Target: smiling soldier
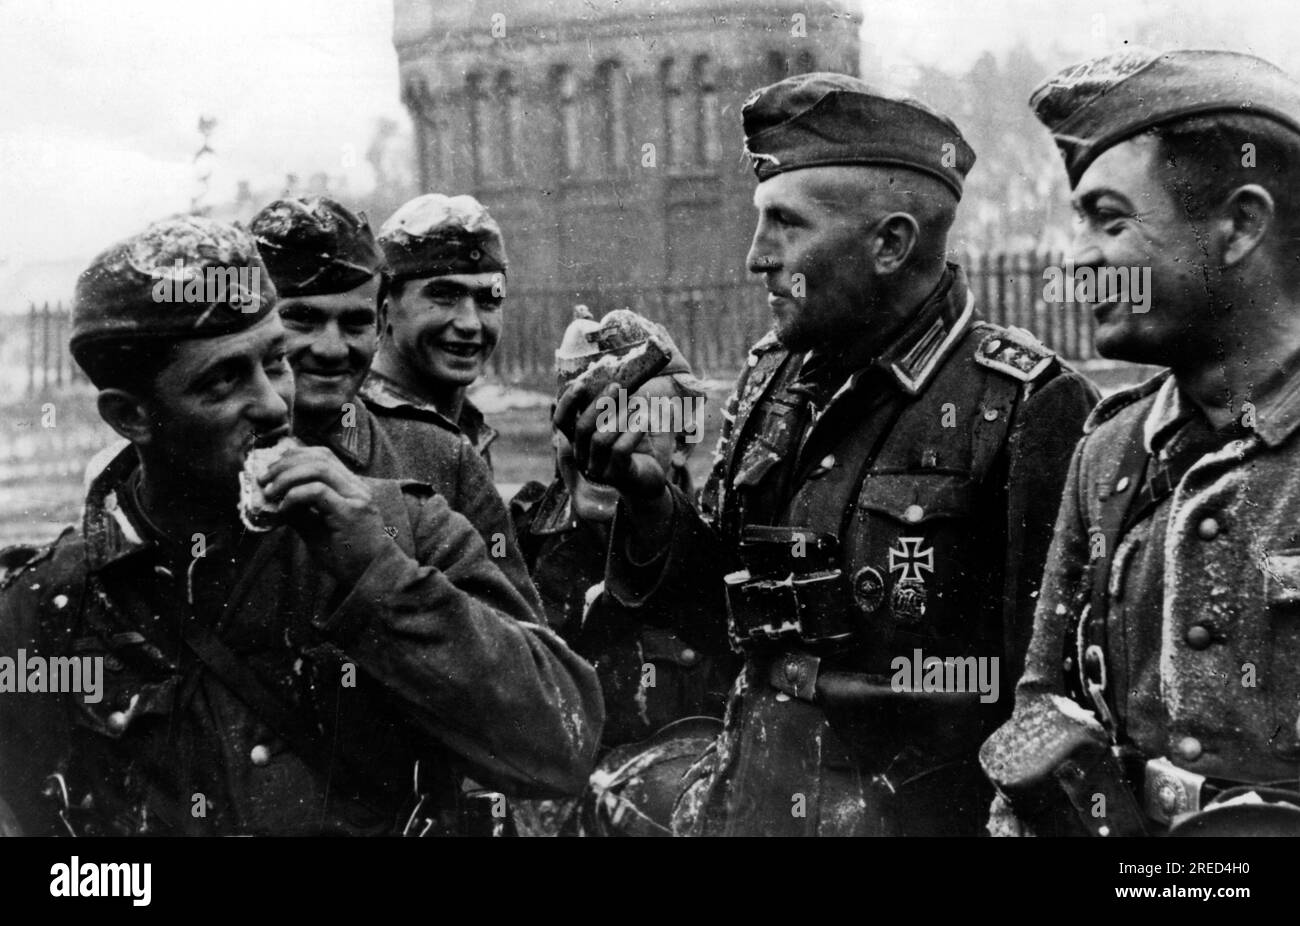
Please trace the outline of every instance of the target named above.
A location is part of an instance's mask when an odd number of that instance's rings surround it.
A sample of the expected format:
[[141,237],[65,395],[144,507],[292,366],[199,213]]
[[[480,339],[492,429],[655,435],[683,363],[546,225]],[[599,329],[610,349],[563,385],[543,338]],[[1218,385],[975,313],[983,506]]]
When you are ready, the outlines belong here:
[[474,197],[426,194],[404,204],[381,226],[379,240],[388,268],[387,290],[381,305],[379,349],[361,392],[379,415],[419,416],[463,433],[491,467],[489,447],[497,435],[465,393],[481,375],[500,338],[505,294],[506,260],[501,230],[486,210]]
[[[178,259],[195,275],[210,267],[261,268],[251,237],[233,227],[194,216],[161,221],[99,255],[78,281],[71,350],[97,387],[100,416],[130,442],[91,482],[81,532],[71,529],[7,578],[0,594],[0,651],[99,656],[107,667],[103,700],[94,705],[70,696],[0,697],[0,793],[28,834],[376,834],[398,832],[410,815],[412,770],[419,759],[423,786],[422,831],[454,832],[463,774],[517,793],[557,795],[582,789],[598,741],[602,707],[595,674],[556,637],[492,561],[476,531],[426,485],[357,477],[325,447],[304,447],[288,438],[295,391],[271,281],[238,300],[157,303],[149,291]],[[249,455],[274,444],[280,453],[246,494],[239,490]],[[237,500],[262,496],[270,522],[246,518]]]
[[446,420],[414,412],[408,414],[360,399],[358,391],[370,368],[378,344],[377,317],[382,290],[384,258],[366,221],[329,197],[278,200],[263,208],[249,225],[278,294],[277,309],[284,326],[287,357],[295,376],[294,431],[305,443],[329,447],[354,473],[377,478],[413,479],[428,483],[475,526],[501,570],[535,610],[542,611],[504,504],[494,485],[487,464],[466,438],[447,426]]
[[[895,658],[978,657],[1001,669],[1005,691],[1016,674],[1028,636],[1034,596],[1069,455],[1093,400],[1090,387],[1027,334],[982,322],[962,269],[945,261],[947,235],[974,155],[954,123],[917,102],[883,95],[854,77],[806,73],[758,90],[742,109],[747,150],[757,175],[757,225],[747,264],[769,290],[775,330],[755,346],[724,413],[724,430],[700,517],[651,456],[635,449],[639,434],[601,433],[593,403],[579,418],[576,458],[589,477],[618,487],[620,499],[612,534],[605,591],[630,609],[660,610],[704,623],[724,620],[746,663],[732,691],[724,730],[679,802],[675,830],[706,835],[967,834],[978,833],[988,792],[975,759],[980,740],[1009,712],[1009,704],[981,704],[979,692],[914,692],[890,686]],[[556,411],[560,419],[579,411],[567,397]]]
[[[1094,412],[1071,464],[1014,715],[982,751],[986,768],[1005,796],[996,802],[990,827],[995,833],[1064,832],[1110,835],[1168,831],[1300,832],[1300,689],[1297,605],[1300,601],[1300,311],[1296,242],[1300,229],[1300,83],[1262,59],[1228,51],[1153,52],[1131,49],[1063,70],[1036,89],[1030,104],[1063,153],[1076,213],[1073,262],[1084,268],[1149,268],[1151,292],[1148,310],[1118,302],[1097,305],[1096,347],[1103,356],[1170,368],[1144,385],[1110,396]],[[1244,804],[1217,806],[1253,790],[1259,796]]]

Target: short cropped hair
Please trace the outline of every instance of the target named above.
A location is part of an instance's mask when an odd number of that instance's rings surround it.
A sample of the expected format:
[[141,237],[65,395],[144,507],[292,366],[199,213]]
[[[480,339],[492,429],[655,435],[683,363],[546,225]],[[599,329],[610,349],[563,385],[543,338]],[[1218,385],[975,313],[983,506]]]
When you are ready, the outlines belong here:
[[1157,139],[1157,152],[1170,192],[1192,222],[1205,220],[1235,189],[1247,184],[1257,184],[1267,189],[1274,199],[1279,234],[1278,243],[1292,247],[1300,234],[1300,148],[1300,135],[1265,117],[1242,113],[1218,113],[1190,118],[1154,128],[1150,133]]

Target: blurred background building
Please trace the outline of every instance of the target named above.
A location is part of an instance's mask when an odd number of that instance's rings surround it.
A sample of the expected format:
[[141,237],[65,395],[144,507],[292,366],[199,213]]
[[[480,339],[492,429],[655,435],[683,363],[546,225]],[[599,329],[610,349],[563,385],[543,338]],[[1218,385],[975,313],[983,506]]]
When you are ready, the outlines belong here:
[[860,16],[851,2],[798,2],[794,0],[624,0],[610,8],[551,0],[395,0],[394,32],[403,101],[412,118],[419,183],[422,191],[469,192],[487,204],[506,231],[512,281],[528,289],[739,282],[752,228],[752,173],[742,153],[739,110],[752,89],[791,74],[815,70],[858,72]]

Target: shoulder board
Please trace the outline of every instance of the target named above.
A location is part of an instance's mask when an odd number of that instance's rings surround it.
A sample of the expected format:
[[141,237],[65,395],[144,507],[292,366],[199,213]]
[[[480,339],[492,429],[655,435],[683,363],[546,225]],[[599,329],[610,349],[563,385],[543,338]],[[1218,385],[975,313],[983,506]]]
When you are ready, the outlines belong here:
[[1085,434],[1091,433],[1122,410],[1155,393],[1171,373],[1167,370],[1162,370],[1159,374],[1136,386],[1125,389],[1107,396],[1096,405],[1085,422],[1083,430]]
[[37,546],[26,544],[11,545],[0,549],[0,590],[6,588],[19,576],[50,557],[69,532],[75,529],[68,526],[54,541],[42,546]]
[[1013,327],[1005,327],[984,323],[980,326],[985,332],[976,350],[974,361],[979,365],[1011,377],[1022,382],[1031,382],[1043,374],[1056,358],[1056,354],[1044,345],[1031,333],[1024,329]]

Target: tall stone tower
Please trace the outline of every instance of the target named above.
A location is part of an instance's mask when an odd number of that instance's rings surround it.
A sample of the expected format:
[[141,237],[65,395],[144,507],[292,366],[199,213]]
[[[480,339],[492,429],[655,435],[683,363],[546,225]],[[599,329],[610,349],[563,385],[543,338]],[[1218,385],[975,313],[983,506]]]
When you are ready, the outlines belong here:
[[597,297],[610,289],[741,283],[747,276],[743,264],[753,226],[753,176],[742,150],[739,110],[751,90],[791,74],[812,70],[857,71],[859,18],[845,0],[395,0],[394,41],[399,58],[403,99],[413,118],[422,191],[473,194],[489,207],[505,231],[512,289],[561,291],[606,310]]

